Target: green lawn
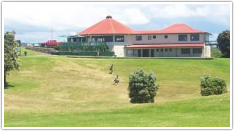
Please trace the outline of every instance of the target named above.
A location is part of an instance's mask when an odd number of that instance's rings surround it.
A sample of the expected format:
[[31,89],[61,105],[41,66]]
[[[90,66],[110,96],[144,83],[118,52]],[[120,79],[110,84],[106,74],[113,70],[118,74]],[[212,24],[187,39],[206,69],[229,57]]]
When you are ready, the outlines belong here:
[[[211,74],[212,77],[218,76],[226,80],[229,89],[230,87],[230,59],[198,60],[157,59],[103,59],[81,58],[68,58],[64,56],[45,56],[45,54],[28,51],[28,56],[24,56],[20,57],[20,71],[12,71],[8,77],[8,82],[13,86],[4,90],[4,127],[46,127],[50,126],[57,127],[130,127],[134,127],[138,126],[145,127],[230,127],[230,97],[229,92],[223,95],[204,97],[200,96],[200,77],[204,74]],[[133,104],[129,103],[128,93],[127,89],[128,85],[128,75],[137,69],[142,69],[148,72],[152,71],[156,74],[159,87],[156,98],[156,103],[152,104]],[[119,75],[120,82],[120,86],[112,86],[115,75]],[[111,76],[108,69],[111,64],[114,64],[114,72]]]

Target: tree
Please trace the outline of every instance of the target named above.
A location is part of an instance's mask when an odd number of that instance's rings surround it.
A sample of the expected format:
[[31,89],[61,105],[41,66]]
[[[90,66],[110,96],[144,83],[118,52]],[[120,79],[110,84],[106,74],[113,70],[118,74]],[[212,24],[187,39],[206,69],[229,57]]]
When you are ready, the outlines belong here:
[[218,45],[217,47],[221,50],[222,54],[222,57],[229,58],[230,58],[230,31],[228,30],[226,30],[224,31],[218,35],[217,40]]
[[14,70],[12,69],[17,69],[17,70],[19,69],[18,58],[16,49],[18,45],[18,44],[15,39],[15,33],[13,32],[6,32],[4,35],[4,85],[7,85],[7,82],[6,78],[9,73],[9,71]]
[[22,46],[21,41],[22,40],[16,40],[16,42],[17,42],[19,47],[21,47]]
[[155,84],[156,80],[156,79],[155,75],[151,72],[152,73],[147,74],[142,70],[138,70],[131,74],[130,73],[129,80],[129,84],[128,88],[129,92],[129,97],[131,98],[130,102],[133,103],[153,103],[154,101],[154,97],[156,96],[156,92],[158,89],[158,85]]

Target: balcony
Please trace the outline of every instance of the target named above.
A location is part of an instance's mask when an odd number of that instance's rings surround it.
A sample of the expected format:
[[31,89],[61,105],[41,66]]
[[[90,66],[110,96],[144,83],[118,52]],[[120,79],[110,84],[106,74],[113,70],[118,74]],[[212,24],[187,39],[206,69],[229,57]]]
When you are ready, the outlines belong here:
[[218,44],[217,41],[205,41],[205,45],[209,45],[215,47],[217,47]]

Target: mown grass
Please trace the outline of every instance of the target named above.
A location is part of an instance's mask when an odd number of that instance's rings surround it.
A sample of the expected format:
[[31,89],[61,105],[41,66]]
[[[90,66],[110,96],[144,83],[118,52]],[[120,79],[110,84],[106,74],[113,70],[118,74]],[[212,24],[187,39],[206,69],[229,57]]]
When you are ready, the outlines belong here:
[[[229,89],[230,86],[230,59],[201,60],[147,59],[102,59],[80,58],[68,58],[64,56],[44,56],[44,54],[32,53],[28,52],[29,56],[22,56],[20,59],[20,71],[12,71],[8,77],[8,82],[14,86],[4,90],[4,127],[25,126],[35,126],[40,127],[47,126],[60,127],[64,126],[69,127],[94,126],[98,127],[101,126],[122,126],[131,127],[138,126],[169,127],[178,126],[185,127],[190,126],[194,127],[205,126],[217,127],[230,126],[230,99],[229,92],[224,95],[205,97],[200,96],[200,77],[204,74],[211,74],[211,76],[218,76],[226,80]],[[128,93],[127,89],[128,85],[128,75],[136,69],[142,69],[148,72],[151,71],[155,73],[157,77],[157,83],[160,86],[156,98],[156,104],[133,104],[129,103]],[[120,86],[113,86],[113,80],[116,75],[120,75]],[[109,66],[114,63],[114,74],[109,74]]]
[[214,127],[212,126],[221,127],[230,127],[230,116],[229,114],[230,110],[229,106],[230,102],[228,94],[218,96],[214,96],[202,98],[169,102],[160,103],[156,104],[145,104],[140,107],[121,109],[110,110],[104,111],[96,111],[80,113],[81,112],[59,112],[55,113],[33,112],[10,112],[6,111],[5,115],[9,116],[4,121],[11,121],[11,123],[6,123],[5,126],[26,127],[24,126],[35,127],[93,127],[99,126],[102,127],[205,127]]

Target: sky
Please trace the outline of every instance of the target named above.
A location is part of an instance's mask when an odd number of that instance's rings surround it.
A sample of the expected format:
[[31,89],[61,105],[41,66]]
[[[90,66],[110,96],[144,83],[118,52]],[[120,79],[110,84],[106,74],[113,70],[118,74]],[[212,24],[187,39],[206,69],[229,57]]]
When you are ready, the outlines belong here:
[[[218,34],[226,29],[230,30],[230,12],[231,14],[230,2],[226,3],[217,2],[216,3],[206,3],[202,2],[198,3],[184,3],[176,2],[178,3],[140,2],[136,3],[132,2],[124,2],[120,3],[116,2],[112,2],[106,3],[102,2],[96,3],[90,2],[84,3],[86,2],[3,2],[2,11],[3,9],[4,32],[9,31],[16,31],[16,39],[20,39],[23,42],[28,42],[33,43],[44,42],[52,38],[62,42],[66,39],[58,36],[65,35],[73,35],[83,30],[104,19],[109,15],[114,19],[122,23],[135,30],[153,30],[162,29],[170,25],[177,23],[185,23],[193,28],[211,33],[210,40],[216,40]],[[51,34],[51,28],[52,30],[52,37]]]

